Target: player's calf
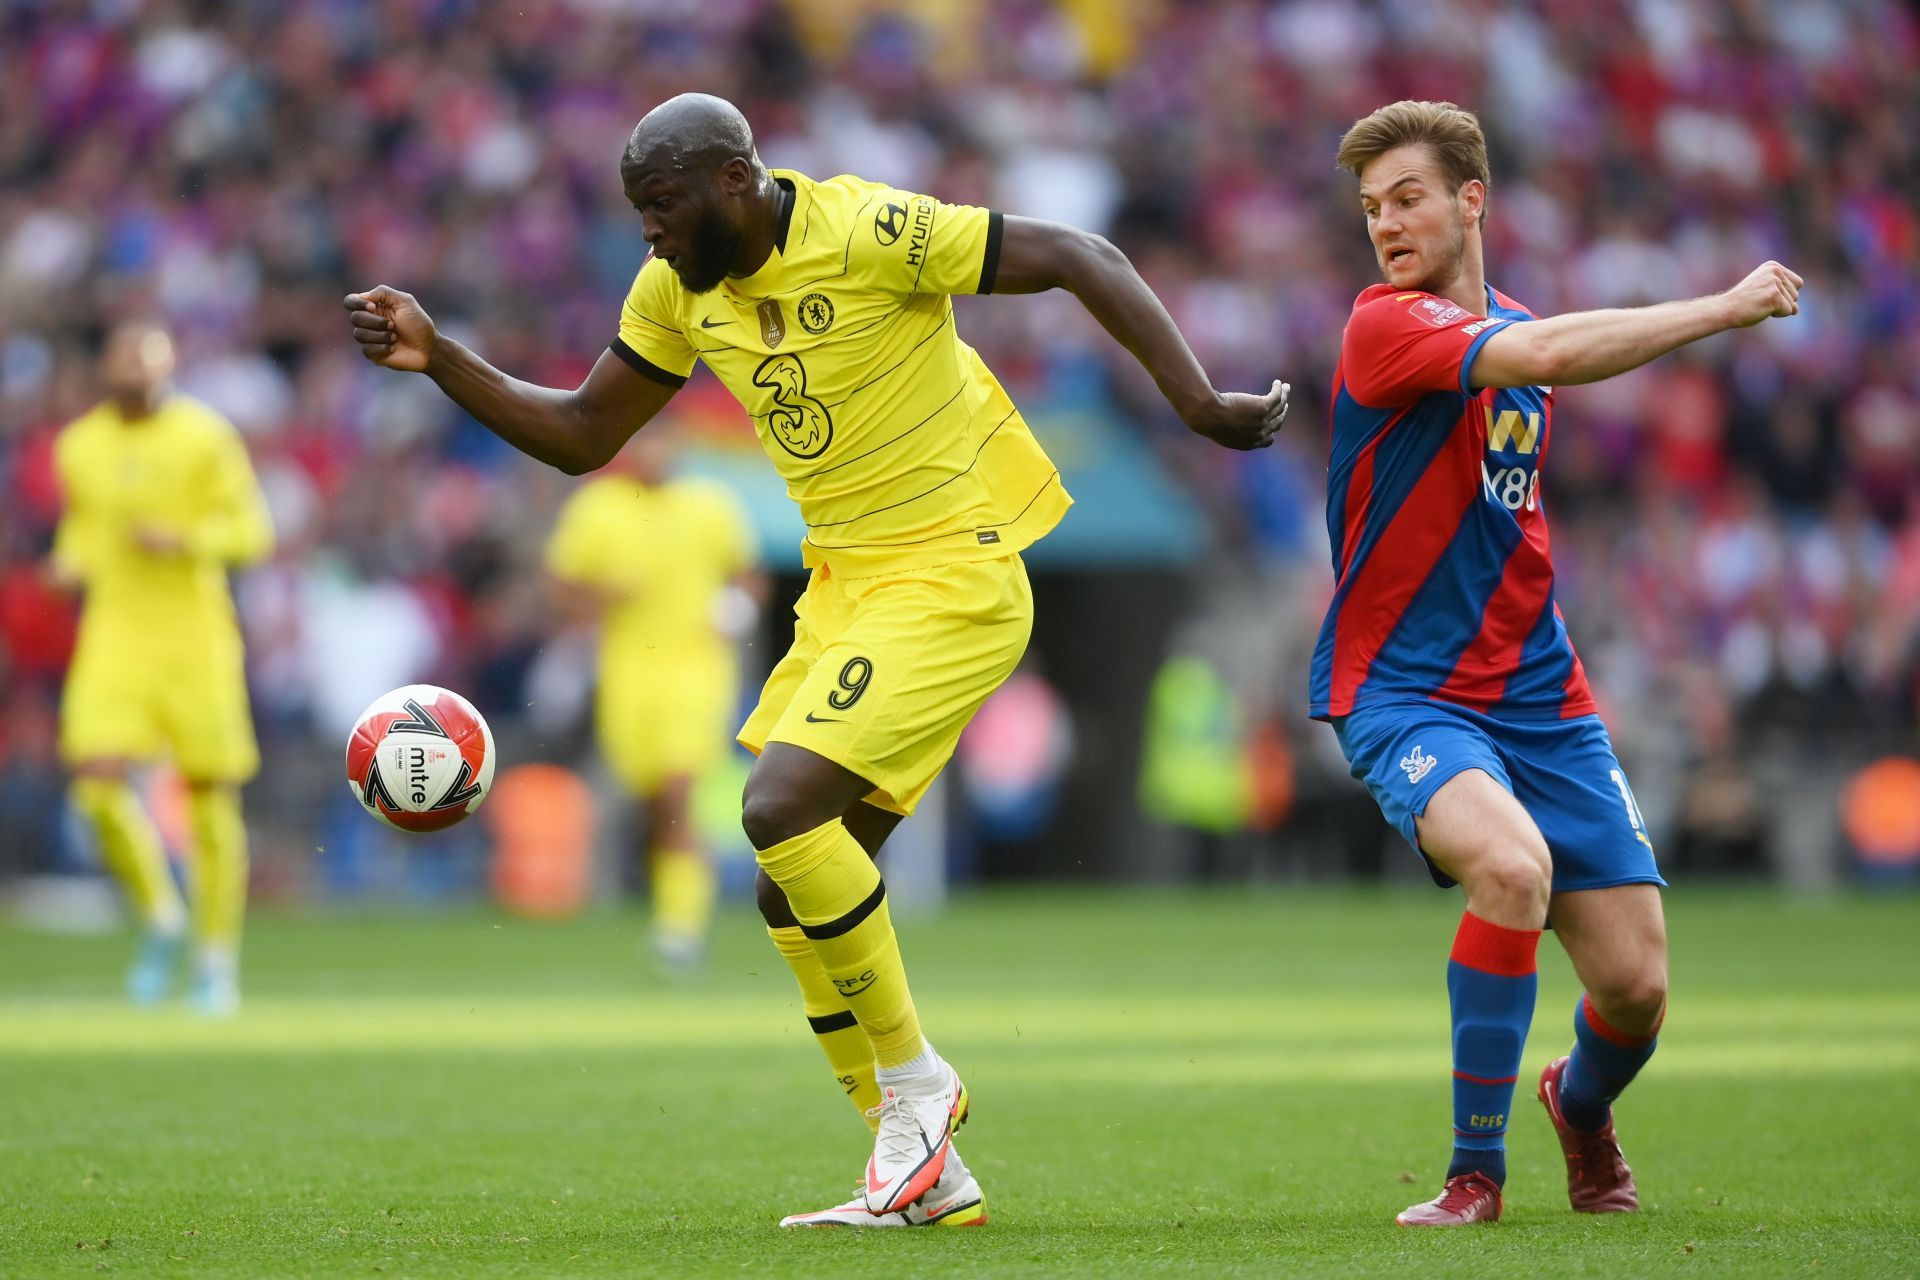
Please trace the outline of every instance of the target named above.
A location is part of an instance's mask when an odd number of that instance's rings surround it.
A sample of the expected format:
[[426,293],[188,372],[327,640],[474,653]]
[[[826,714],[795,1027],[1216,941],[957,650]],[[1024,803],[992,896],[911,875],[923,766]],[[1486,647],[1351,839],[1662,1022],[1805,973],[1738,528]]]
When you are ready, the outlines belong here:
[[1449,1185],[1467,1174],[1479,1175],[1497,1189],[1505,1182],[1506,1131],[1526,1033],[1532,1019],[1537,989],[1536,955],[1540,931],[1512,929],[1497,925],[1470,911],[1463,916],[1450,953],[1447,969],[1453,1044],[1453,1150],[1447,1174]]
[[1582,996],[1574,1015],[1575,1044],[1559,1087],[1558,1116],[1575,1129],[1592,1132],[1611,1126],[1611,1106],[1647,1063],[1657,1047],[1657,1032],[1664,1014],[1664,994],[1649,1007],[1643,1004],[1634,1023],[1644,1032],[1637,1035],[1601,1012],[1591,992]]

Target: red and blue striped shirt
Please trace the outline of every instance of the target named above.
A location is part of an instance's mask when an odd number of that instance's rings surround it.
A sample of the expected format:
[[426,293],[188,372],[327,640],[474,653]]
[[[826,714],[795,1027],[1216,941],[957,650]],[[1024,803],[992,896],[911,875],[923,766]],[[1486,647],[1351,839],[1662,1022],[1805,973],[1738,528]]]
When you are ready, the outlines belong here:
[[1556,603],[1548,532],[1538,490],[1551,430],[1551,387],[1471,388],[1470,369],[1483,343],[1502,327],[1536,317],[1489,286],[1487,316],[1478,316],[1440,296],[1378,284],[1359,295],[1347,325],[1334,381],[1327,518],[1336,588],[1316,646],[1311,677],[1311,716],[1329,720],[1376,701],[1434,698],[1514,721],[1564,719],[1594,713],[1594,700]]

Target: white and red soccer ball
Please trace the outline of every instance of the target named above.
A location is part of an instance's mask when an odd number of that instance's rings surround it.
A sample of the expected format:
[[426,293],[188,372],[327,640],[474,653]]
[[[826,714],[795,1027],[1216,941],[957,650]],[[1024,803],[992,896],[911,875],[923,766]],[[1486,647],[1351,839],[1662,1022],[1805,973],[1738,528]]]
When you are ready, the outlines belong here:
[[465,698],[437,686],[420,684],[401,687],[375,700],[359,717],[346,748],[346,781],[366,811],[388,825],[409,832],[437,831],[456,824],[478,808],[491,786],[495,767],[494,739],[483,717]]

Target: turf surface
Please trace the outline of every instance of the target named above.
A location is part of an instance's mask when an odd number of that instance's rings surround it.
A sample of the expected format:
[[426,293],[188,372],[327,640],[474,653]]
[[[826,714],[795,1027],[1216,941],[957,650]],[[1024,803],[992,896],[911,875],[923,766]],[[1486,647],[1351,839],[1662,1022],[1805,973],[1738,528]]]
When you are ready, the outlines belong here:
[[961,1147],[986,1189],[993,1223],[978,1231],[779,1232],[779,1215],[844,1198],[863,1166],[866,1133],[826,1076],[783,968],[748,915],[729,915],[708,972],[672,983],[647,971],[638,919],[622,912],[551,926],[481,914],[347,919],[259,915],[251,927],[246,1011],[233,1023],[206,1024],[177,1009],[139,1015],[114,998],[129,940],[0,932],[0,1275],[137,1274],[193,1276],[912,1275],[1915,1275],[1920,1253],[1920,903],[1691,892],[1670,895],[1675,1000],[1661,1050],[1620,1115],[1647,1212],[1597,1220],[1568,1212],[1557,1148],[1527,1086],[1568,1041],[1575,986],[1558,948],[1543,947],[1542,999],[1516,1105],[1506,1220],[1467,1232],[1404,1232],[1391,1214],[1436,1189],[1448,1142],[1444,959],[1458,899],[1431,893],[1104,893],[1048,890],[978,897],[902,927],[926,1024],[976,1095]]

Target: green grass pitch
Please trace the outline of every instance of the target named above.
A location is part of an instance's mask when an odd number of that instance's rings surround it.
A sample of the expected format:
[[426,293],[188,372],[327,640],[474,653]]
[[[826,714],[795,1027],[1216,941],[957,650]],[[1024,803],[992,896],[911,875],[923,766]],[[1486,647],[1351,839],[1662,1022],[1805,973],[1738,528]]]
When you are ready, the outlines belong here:
[[1669,895],[1675,996],[1663,1048],[1619,1114],[1647,1211],[1601,1220],[1569,1213],[1557,1148],[1528,1086],[1568,1041],[1575,988],[1563,954],[1544,944],[1542,996],[1515,1107],[1506,1220],[1485,1229],[1416,1233],[1394,1227],[1392,1213],[1436,1190],[1449,1130],[1444,955],[1459,912],[1457,896],[1416,892],[1125,892],[1046,889],[967,897],[942,916],[901,922],[924,1022],[976,1097],[961,1146],[986,1189],[993,1222],[980,1231],[780,1232],[778,1216],[843,1198],[863,1167],[866,1133],[825,1075],[786,972],[747,913],[728,913],[707,974],[671,983],[648,972],[639,917],[619,911],[555,926],[484,914],[336,918],[258,914],[250,931],[246,1011],[227,1025],[127,1009],[115,998],[129,940],[0,933],[0,1275],[348,1276],[751,1275],[1337,1275],[1342,1276],[1913,1275],[1920,1271],[1920,903],[1685,891]]

